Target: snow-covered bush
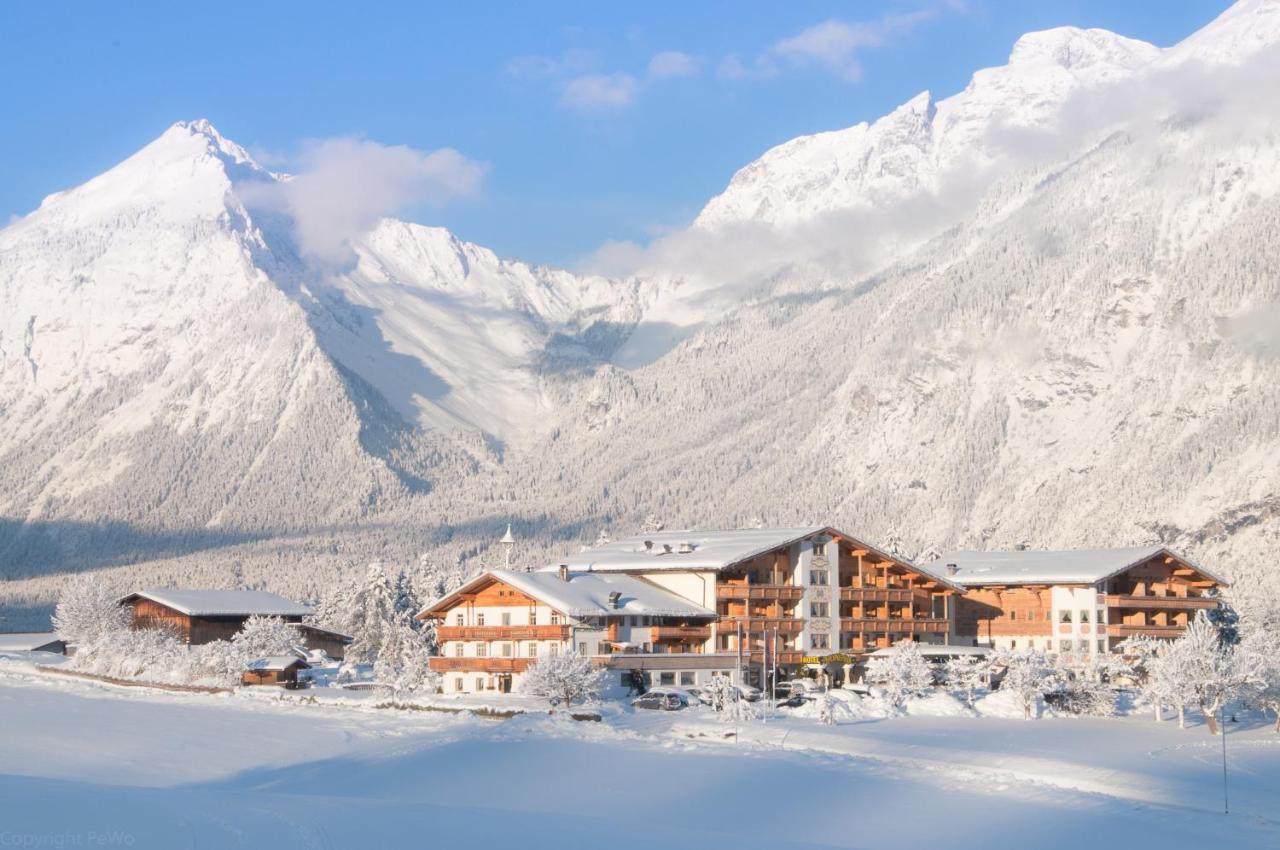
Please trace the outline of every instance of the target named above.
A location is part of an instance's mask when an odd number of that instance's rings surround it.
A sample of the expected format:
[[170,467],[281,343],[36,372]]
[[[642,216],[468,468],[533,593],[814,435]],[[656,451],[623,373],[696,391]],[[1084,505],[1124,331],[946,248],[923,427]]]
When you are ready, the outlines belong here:
[[1053,657],[1039,649],[1004,650],[997,653],[992,660],[994,668],[1004,670],[999,686],[1000,690],[1015,694],[1022,709],[1024,719],[1031,719],[1035,712],[1036,704],[1059,685],[1062,675]]
[[129,627],[130,619],[128,610],[119,604],[119,596],[97,575],[81,575],[73,579],[60,596],[52,618],[52,624],[59,637],[82,650],[93,651],[100,638],[119,633]]
[[1077,673],[1063,677],[1055,690],[1045,695],[1046,702],[1058,709],[1073,714],[1099,716],[1112,716],[1115,712],[1116,699],[1114,690],[1107,684],[1089,675]]
[[594,699],[604,686],[606,671],[595,667],[589,658],[571,652],[557,655],[541,655],[527,670],[521,686],[523,692],[548,699],[552,707],[569,708],[573,702]]
[[933,667],[922,654],[918,644],[913,641],[904,641],[897,644],[885,655],[872,658],[867,665],[865,676],[867,682],[878,685],[884,690],[886,699],[894,708],[901,709],[909,698],[924,693],[933,683]]
[[231,638],[231,643],[236,652],[243,660],[245,664],[256,659],[269,656],[289,654],[300,641],[300,637],[296,629],[279,617],[259,616],[248,617],[241,629]]
[[948,659],[943,669],[944,681],[950,689],[960,694],[969,708],[973,707],[977,691],[985,686],[989,679],[991,667],[988,657],[977,655],[962,655]]
[[828,694],[823,694],[818,697],[818,721],[824,725],[837,725],[836,714],[837,701]]

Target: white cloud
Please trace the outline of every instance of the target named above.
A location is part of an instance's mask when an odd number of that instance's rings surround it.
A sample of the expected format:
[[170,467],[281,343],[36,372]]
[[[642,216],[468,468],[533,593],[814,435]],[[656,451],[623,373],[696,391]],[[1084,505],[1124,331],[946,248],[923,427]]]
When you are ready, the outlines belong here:
[[723,79],[734,80],[763,79],[775,76],[777,72],[777,65],[767,56],[758,56],[749,64],[744,62],[738,54],[729,54],[723,58],[717,67],[717,76]]
[[560,105],[577,110],[588,111],[607,109],[617,109],[631,105],[637,98],[641,87],[638,80],[630,74],[622,73],[584,75],[570,79],[564,84],[559,101]]
[[369,230],[382,218],[422,203],[441,204],[477,192],[488,166],[470,159],[451,148],[423,152],[406,146],[391,146],[355,138],[337,138],[309,142],[297,160],[295,174],[288,180],[240,185],[238,191],[245,204],[282,211],[290,217],[299,251],[323,263],[340,264],[350,259],[350,241]]
[[939,0],[911,11],[890,13],[872,20],[851,22],[833,18],[817,24],[776,42],[749,62],[742,59],[736,54],[728,54],[719,64],[717,72],[720,77],[733,80],[760,79],[775,76],[779,62],[795,67],[821,67],[850,82],[857,82],[862,75],[859,53],[867,48],[880,47],[920,25],[945,13],[963,11],[965,5],[959,0]]
[[698,73],[698,62],[688,54],[678,51],[664,51],[653,56],[648,65],[648,80],[661,80],[692,76]]
[[774,45],[773,50],[776,54],[796,64],[816,63],[830,69],[843,79],[855,81],[861,78],[861,69],[854,54],[861,47],[877,45],[882,41],[875,27],[861,23],[852,24],[832,19],[809,28]]

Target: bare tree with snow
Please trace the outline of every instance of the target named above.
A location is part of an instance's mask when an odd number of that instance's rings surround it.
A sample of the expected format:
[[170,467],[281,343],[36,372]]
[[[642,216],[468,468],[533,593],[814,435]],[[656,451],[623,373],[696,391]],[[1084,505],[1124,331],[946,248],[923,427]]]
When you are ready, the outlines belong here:
[[1037,703],[1061,682],[1061,672],[1053,657],[1040,649],[1005,650],[998,653],[993,660],[993,666],[1004,670],[999,690],[1009,690],[1016,694],[1023,709],[1025,720],[1033,717]]
[[909,698],[921,694],[933,684],[933,667],[923,655],[917,643],[913,641],[902,641],[895,645],[886,655],[874,657],[868,662],[865,677],[867,681],[883,688],[890,703],[894,708],[901,709]]
[[557,655],[542,655],[528,668],[521,686],[523,692],[548,699],[553,709],[559,707],[567,710],[574,702],[594,699],[604,687],[606,672],[594,666],[589,658],[571,652]]
[[977,691],[986,685],[989,681],[991,666],[988,658],[980,655],[961,655],[949,659],[944,666],[944,680],[950,688],[961,693],[967,706],[972,709]]
[[105,635],[111,635],[128,628],[130,620],[128,611],[119,603],[119,598],[98,575],[79,575],[60,595],[52,620],[54,629],[62,639],[82,649],[92,647],[98,639]]

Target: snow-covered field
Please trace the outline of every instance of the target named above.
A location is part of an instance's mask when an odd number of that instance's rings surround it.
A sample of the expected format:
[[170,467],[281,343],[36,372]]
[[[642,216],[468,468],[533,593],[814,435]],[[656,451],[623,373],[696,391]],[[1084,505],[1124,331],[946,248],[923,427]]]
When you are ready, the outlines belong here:
[[234,695],[173,694],[56,678],[9,661],[0,665],[0,846],[271,847],[505,846],[638,848],[699,846],[917,848],[1134,846],[1240,848],[1280,846],[1280,738],[1262,725],[1233,727],[1229,736],[1232,814],[1222,815],[1219,741],[1198,727],[1184,730],[1144,718],[1012,720],[992,717],[926,716],[845,722],[832,728],[798,716],[745,725],[740,744],[707,711],[611,713],[603,723],[563,722],[532,714],[504,721],[433,712],[399,711]]

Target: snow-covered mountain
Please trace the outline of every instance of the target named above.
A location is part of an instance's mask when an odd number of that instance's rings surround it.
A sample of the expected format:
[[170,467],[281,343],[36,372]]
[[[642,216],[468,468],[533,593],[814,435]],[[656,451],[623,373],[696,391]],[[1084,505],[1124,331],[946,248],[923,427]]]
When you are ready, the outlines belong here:
[[359,518],[380,500],[427,488],[440,454],[436,431],[474,431],[501,440],[516,431],[535,433],[548,402],[548,384],[600,360],[633,313],[632,294],[606,280],[505,261],[440,229],[386,220],[353,244],[355,262],[335,273],[301,261],[278,217],[254,213],[240,200],[240,188],[278,180],[206,122],[179,123],[131,158],[82,186],[51,196],[34,212],[0,232],[0,514],[12,521],[39,523],[115,519],[156,531],[177,528],[277,529]]
[[[741,170],[688,231],[650,249],[625,279],[584,276],[502,260],[441,230],[386,220],[352,243],[352,263],[323,272],[300,258],[282,221],[244,201],[242,188],[279,180],[203,122],[177,125],[137,156],[0,231],[0,550],[21,572],[42,572],[74,553],[84,566],[172,554],[151,577],[241,567],[252,581],[305,590],[314,575],[370,557],[451,562],[479,557],[510,519],[530,561],[655,511],[672,524],[836,522],[905,547],[1124,545],[1159,538],[1236,574],[1280,575],[1269,562],[1280,533],[1280,264],[1280,0],[1245,0],[1181,44],[1164,49],[1096,30],[1057,29],[1020,38],[1006,66],[978,72],[964,92],[936,101],[926,92],[876,122],[787,142]],[[10,589],[40,599],[53,584],[38,578]]]

